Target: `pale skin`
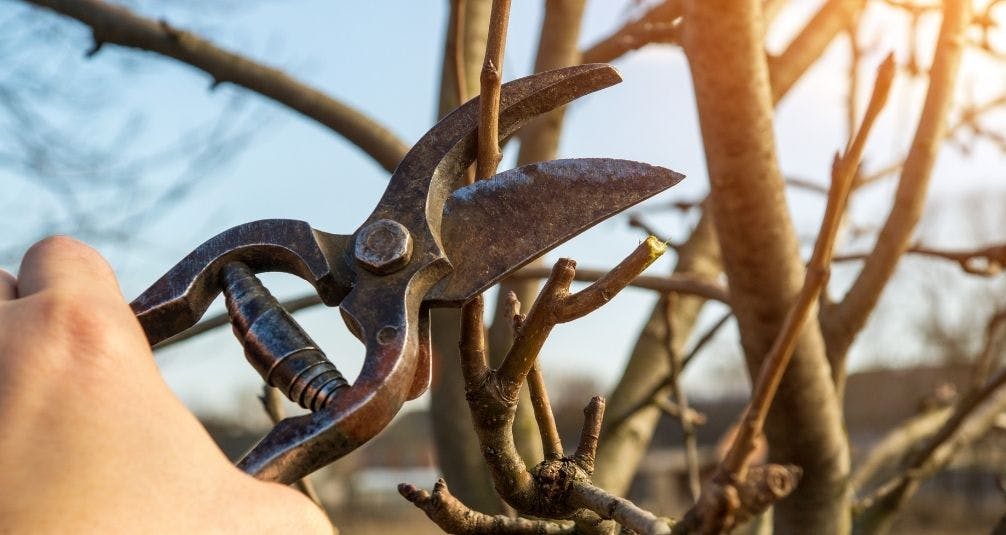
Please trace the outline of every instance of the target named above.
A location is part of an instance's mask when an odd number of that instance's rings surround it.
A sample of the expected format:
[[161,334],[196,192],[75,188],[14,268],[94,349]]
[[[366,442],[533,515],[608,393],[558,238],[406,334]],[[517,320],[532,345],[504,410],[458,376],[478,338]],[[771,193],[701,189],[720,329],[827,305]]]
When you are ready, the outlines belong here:
[[323,511],[290,487],[255,480],[231,465],[190,411],[185,408],[161,379],[145,336],[120,291],[111,268],[95,250],[71,238],[53,237],[36,244],[24,255],[17,278],[0,269],[0,490],[0,533],[282,533],[327,534],[333,531]]

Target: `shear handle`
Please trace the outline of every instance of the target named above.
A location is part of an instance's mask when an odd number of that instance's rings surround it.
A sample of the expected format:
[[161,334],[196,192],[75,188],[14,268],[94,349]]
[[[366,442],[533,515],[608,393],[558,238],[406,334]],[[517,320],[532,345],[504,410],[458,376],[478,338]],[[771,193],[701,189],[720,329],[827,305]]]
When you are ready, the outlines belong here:
[[428,309],[421,304],[422,298],[439,276],[428,276],[441,268],[436,265],[429,265],[407,277],[387,277],[384,284],[360,284],[342,301],[341,310],[367,348],[363,368],[353,385],[332,397],[324,407],[310,414],[282,420],[237,466],[260,479],[290,483],[334,461],[358,447],[385,428],[404,403],[414,392],[420,364],[429,366],[423,355],[428,355],[429,337]]
[[238,262],[232,262],[223,267],[223,290],[234,333],[244,348],[246,357],[268,386],[279,388],[292,401],[309,410],[318,410],[349,385],[342,374],[304,330],[261,283],[248,266]]

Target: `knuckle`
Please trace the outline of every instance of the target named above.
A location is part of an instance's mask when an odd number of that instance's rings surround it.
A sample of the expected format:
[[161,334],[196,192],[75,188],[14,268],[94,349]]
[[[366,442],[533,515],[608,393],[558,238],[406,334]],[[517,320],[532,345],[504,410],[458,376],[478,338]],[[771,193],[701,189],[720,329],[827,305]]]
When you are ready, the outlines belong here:
[[48,291],[33,296],[34,314],[40,325],[45,325],[52,342],[60,344],[65,348],[74,348],[70,355],[84,355],[101,354],[110,343],[109,336],[112,329],[108,317],[95,306],[90,298],[83,294],[63,291],[59,292]]

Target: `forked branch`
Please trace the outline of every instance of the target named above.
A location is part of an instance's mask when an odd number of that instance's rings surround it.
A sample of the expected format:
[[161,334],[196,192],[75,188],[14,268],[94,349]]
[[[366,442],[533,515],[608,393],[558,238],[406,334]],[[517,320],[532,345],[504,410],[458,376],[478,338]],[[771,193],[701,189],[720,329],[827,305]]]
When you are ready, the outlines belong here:
[[[512,427],[520,387],[536,364],[538,353],[551,329],[557,324],[579,318],[607,302],[667,249],[658,239],[650,237],[609,273],[576,294],[569,291],[576,265],[569,259],[559,260],[526,318],[519,315],[519,304],[513,299],[509,307],[515,320],[515,341],[499,369],[490,369],[486,353],[482,297],[477,297],[463,307],[460,348],[468,401],[482,452],[497,490],[504,499],[520,513],[546,519],[574,519],[577,523],[595,526],[610,517],[637,533],[668,533],[670,528],[668,524],[624,499],[606,493],[590,483],[604,408],[604,398],[596,397],[587,405],[579,445],[572,456],[565,457],[557,437],[540,374],[535,373],[537,384],[532,395],[545,443],[546,459],[529,470],[515,447]],[[449,522],[461,522],[460,517],[477,518],[468,523],[484,522],[461,508],[455,507]],[[420,497],[413,501],[426,511],[432,502],[408,487],[409,495]],[[431,517],[442,527],[448,521]]]

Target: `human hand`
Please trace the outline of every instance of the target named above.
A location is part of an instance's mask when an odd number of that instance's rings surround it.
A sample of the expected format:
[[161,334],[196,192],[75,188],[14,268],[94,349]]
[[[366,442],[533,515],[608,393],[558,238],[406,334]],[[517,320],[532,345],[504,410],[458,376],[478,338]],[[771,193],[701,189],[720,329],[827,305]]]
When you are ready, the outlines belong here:
[[144,334],[121,293],[111,269],[96,251],[75,240],[54,236],[35,245],[24,256],[17,279],[0,269],[0,504],[0,533],[214,533],[332,533],[332,528],[322,510],[290,487],[255,480],[232,466],[193,415],[175,397],[160,377]]

